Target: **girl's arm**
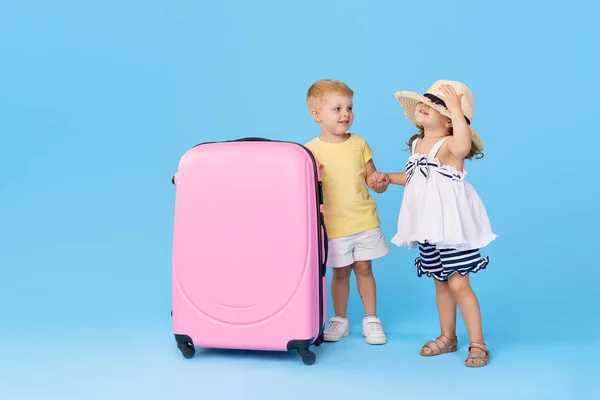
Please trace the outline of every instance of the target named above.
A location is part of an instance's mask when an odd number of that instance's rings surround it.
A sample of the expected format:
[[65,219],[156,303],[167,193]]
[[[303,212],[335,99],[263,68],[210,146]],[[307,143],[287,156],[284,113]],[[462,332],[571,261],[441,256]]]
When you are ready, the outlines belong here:
[[450,152],[457,158],[464,159],[471,151],[472,142],[470,129],[462,113],[462,109],[460,107],[452,112],[453,137],[451,139],[448,144]]
[[470,153],[472,144],[471,139],[471,134],[469,126],[465,118],[461,105],[461,100],[462,94],[458,95],[453,87],[449,85],[443,85],[440,89],[444,94],[444,99],[451,115],[453,133],[453,137],[448,142],[448,148],[450,151],[456,158],[463,159]]
[[406,172],[396,172],[392,173],[387,173],[390,183],[394,184],[399,185],[405,186],[406,184],[407,177],[406,176]]

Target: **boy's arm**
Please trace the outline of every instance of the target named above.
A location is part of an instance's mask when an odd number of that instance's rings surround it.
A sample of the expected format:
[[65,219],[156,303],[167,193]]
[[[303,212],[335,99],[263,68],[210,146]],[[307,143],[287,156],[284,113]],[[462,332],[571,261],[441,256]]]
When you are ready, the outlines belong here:
[[377,170],[374,163],[372,159],[366,163],[366,182],[367,186],[377,193],[382,193],[386,191],[388,186],[390,182],[387,176]]

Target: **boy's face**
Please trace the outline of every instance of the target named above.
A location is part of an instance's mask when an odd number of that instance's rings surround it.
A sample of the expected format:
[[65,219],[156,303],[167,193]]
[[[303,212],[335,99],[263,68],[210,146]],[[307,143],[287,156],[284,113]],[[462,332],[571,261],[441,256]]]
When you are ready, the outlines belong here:
[[345,134],[352,124],[354,119],[353,108],[353,101],[352,97],[345,95],[332,94],[325,96],[320,108],[314,109],[311,113],[316,122],[318,122],[322,129],[323,133],[339,136]]

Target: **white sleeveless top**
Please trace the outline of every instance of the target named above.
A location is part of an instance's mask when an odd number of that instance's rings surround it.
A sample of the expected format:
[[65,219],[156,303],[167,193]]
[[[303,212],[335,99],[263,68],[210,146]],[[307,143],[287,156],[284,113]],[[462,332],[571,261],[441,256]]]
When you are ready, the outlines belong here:
[[436,156],[447,136],[436,143],[428,154],[415,154],[417,139],[412,143],[412,154],[406,165],[407,181],[399,214],[397,233],[390,241],[398,246],[414,248],[420,243],[427,242],[439,248],[449,248],[463,250],[478,249],[487,245],[497,237],[492,231],[486,210],[479,196],[471,184],[465,180],[467,173],[450,166],[442,166]]

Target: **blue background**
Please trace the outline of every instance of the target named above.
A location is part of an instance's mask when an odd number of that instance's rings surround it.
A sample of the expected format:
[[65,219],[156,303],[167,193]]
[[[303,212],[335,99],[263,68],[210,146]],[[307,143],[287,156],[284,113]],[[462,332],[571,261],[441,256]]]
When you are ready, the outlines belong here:
[[[218,395],[226,399],[324,396],[396,398],[448,398],[581,399],[599,396],[590,382],[600,369],[595,353],[599,347],[595,242],[598,224],[596,180],[598,133],[599,54],[597,45],[600,5],[591,1],[544,2],[413,1],[214,1],[33,0],[16,2],[0,1],[0,308],[0,399],[42,398],[201,398]],[[306,368],[295,354],[199,351],[194,360],[184,360],[176,349],[170,326],[171,253],[174,189],[170,182],[182,154],[197,142],[256,136],[306,142],[319,133],[305,106],[305,90],[318,78],[342,79],[354,89],[356,120],[351,130],[366,137],[375,152],[375,163],[382,171],[401,170],[406,160],[404,144],[414,130],[392,95],[398,90],[425,91],[435,79],[456,79],[467,83],[477,99],[473,125],[486,140],[486,158],[468,163],[469,177],[483,199],[499,239],[483,252],[491,258],[490,267],[472,278],[483,309],[484,332],[493,354],[488,368],[473,370],[462,367],[468,337],[460,319],[458,332],[462,345],[458,353],[428,360],[417,355],[421,344],[439,333],[432,281],[416,278],[413,251],[394,248],[389,256],[375,263],[380,313],[390,338],[387,346],[368,347],[360,334],[361,304],[353,282],[349,313],[354,334],[340,343],[320,346],[316,365]],[[391,188],[377,199],[385,235],[392,238],[403,188]]]

